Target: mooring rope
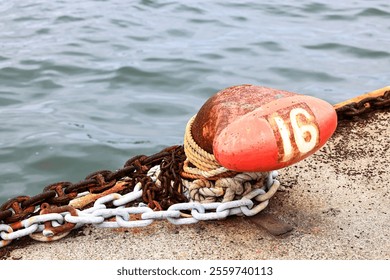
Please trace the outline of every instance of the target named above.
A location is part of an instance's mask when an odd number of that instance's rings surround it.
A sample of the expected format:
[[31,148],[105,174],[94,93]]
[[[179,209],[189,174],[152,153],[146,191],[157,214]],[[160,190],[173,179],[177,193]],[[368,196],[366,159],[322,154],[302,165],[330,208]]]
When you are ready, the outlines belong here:
[[[199,169],[199,170],[212,172],[212,170],[220,170],[220,173],[226,172],[230,170],[224,168],[220,168],[222,167],[215,158],[214,155],[209,153],[200,147],[194,140],[192,136],[192,131],[191,133],[193,123],[196,116],[195,114],[188,122],[186,126],[185,134],[184,139],[184,150],[188,161],[192,163],[195,167]],[[212,173],[210,177],[218,175],[218,172]],[[196,169],[190,169],[190,171],[194,171]]]
[[192,126],[196,116],[195,114],[187,123],[184,138],[184,150],[186,157],[183,166],[183,171],[180,175],[184,178],[191,179],[216,180],[220,178],[227,177],[232,177],[238,173],[234,171],[228,169],[220,165],[213,154],[209,153],[200,147],[194,140],[192,134]]
[[271,174],[268,172],[238,172],[230,170],[220,165],[213,154],[209,153],[200,147],[194,140],[192,134],[192,126],[196,116],[195,114],[187,123],[184,138],[184,150],[187,157],[183,165],[183,172],[181,173],[183,185],[188,189],[189,197],[192,201],[198,201],[203,203],[207,203],[222,200],[223,202],[235,200],[245,195],[252,190],[258,188],[263,188],[265,180]]

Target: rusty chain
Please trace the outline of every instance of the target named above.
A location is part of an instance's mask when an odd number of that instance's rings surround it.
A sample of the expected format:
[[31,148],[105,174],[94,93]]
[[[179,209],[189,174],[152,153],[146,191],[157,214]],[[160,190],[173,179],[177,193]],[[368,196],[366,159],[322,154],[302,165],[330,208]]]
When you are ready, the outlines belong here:
[[[144,195],[141,199],[153,209],[166,209],[173,204],[187,201],[186,197],[182,193],[182,185],[180,177],[180,172],[186,157],[182,146],[172,146],[165,149],[160,152],[150,156],[141,155],[133,157],[126,162],[123,168],[115,171],[103,170],[95,172],[89,175],[83,180],[77,183],[65,182],[59,182],[46,186],[41,193],[34,196],[19,196],[10,199],[0,206],[0,223],[13,224],[17,227],[18,222],[37,214],[35,212],[37,207],[43,207],[40,205],[61,206],[66,205],[81,193],[87,191],[91,193],[101,193],[115,185],[117,181],[125,177],[129,177],[127,186],[121,190],[121,194],[131,192],[136,184],[140,181]],[[147,170],[156,165],[161,165],[161,171],[159,177],[161,184],[157,186],[147,175]],[[175,182],[171,185],[171,181]]]
[[[0,224],[0,248],[9,245],[13,240],[28,236],[35,240],[47,242],[62,239],[72,230],[88,224],[101,228],[135,228],[148,226],[156,220],[166,219],[170,223],[177,225],[186,225],[208,220],[224,219],[229,216],[236,215],[254,216],[267,207],[270,199],[279,189],[280,183],[276,178],[279,174],[275,171],[268,173],[267,182],[260,188],[256,188],[247,193],[242,195],[240,199],[222,202],[203,203],[196,201],[172,204],[167,210],[154,211],[144,203],[138,203],[143,194],[141,182],[137,183],[132,191],[124,195],[114,192],[98,198],[91,207],[81,210],[75,208],[69,205],[56,207],[43,202],[39,214],[10,225],[6,224]],[[161,166],[157,165],[148,171],[155,174],[160,172]],[[86,194],[80,194],[80,198],[94,196],[90,192]],[[151,175],[153,181],[157,181],[158,176]],[[123,184],[123,179],[117,184]]]
[[361,115],[367,112],[377,109],[382,109],[390,106],[390,89],[377,96],[369,96],[355,102],[354,102],[352,98],[352,102],[344,105],[340,107],[336,108],[337,116],[338,114],[339,119],[345,118],[349,118],[355,116]]

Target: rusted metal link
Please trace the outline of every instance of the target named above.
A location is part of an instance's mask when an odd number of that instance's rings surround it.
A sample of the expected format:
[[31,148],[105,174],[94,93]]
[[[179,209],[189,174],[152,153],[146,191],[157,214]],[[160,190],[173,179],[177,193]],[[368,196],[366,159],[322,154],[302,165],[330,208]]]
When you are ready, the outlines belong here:
[[[20,217],[25,217],[29,216],[32,212],[33,208],[43,202],[55,197],[57,193],[54,191],[49,191],[33,196],[34,197],[23,196],[22,199],[20,197],[11,199],[4,203],[0,208],[0,221],[3,220],[9,222],[13,222],[16,220],[20,219],[24,219]],[[12,207],[12,205],[17,208],[16,212]],[[16,200],[20,205],[14,204]],[[12,216],[14,217],[10,219],[6,219]],[[12,210],[8,209],[11,208]]]
[[97,183],[95,179],[89,179],[87,180],[81,181],[79,182],[66,187],[64,190],[65,194],[78,193],[80,193],[88,190],[89,188],[97,185]]
[[0,221],[12,216],[13,212],[10,210],[2,210],[4,211],[0,211]]
[[160,188],[154,189],[156,196],[160,198],[160,204],[162,209],[166,209],[175,203],[186,202],[187,200],[183,193],[183,187],[180,175],[184,162],[186,158],[183,146],[173,146],[166,150],[170,155],[165,156],[163,161],[160,165],[160,173],[158,177],[161,183]]
[[136,156],[135,156],[131,158],[125,162],[124,167],[128,167],[133,165],[133,162],[142,158],[147,157],[144,155],[138,155]]
[[129,176],[130,178],[132,174],[135,170],[135,167],[132,165],[128,166],[125,166],[125,167],[110,174],[107,178],[107,180],[119,180],[124,177]]
[[384,93],[383,97],[378,97],[377,100],[374,101],[373,104],[375,107],[380,108],[390,106],[390,90]]
[[22,202],[21,205],[24,208],[31,206],[35,206],[40,204],[53,198],[56,196],[56,192],[54,190],[51,190],[38,194]]
[[337,111],[339,116],[341,115],[346,116],[356,116],[362,114],[368,110],[368,107],[360,107],[355,105],[358,103],[353,103],[349,105],[347,105],[342,109],[344,110],[339,110]]
[[177,145],[176,145],[164,149],[160,152],[149,157],[142,162],[144,165],[148,165],[150,166],[158,164],[166,157],[172,155],[172,151],[174,154],[175,152],[179,146]]
[[160,204],[156,201],[155,200],[151,200],[148,204],[148,207],[152,209],[154,211],[162,211],[163,209]]
[[5,202],[0,208],[1,211],[10,210],[11,210],[13,214],[3,220],[7,223],[11,223],[22,220],[34,212],[35,208],[36,207],[32,205],[27,207],[22,207],[22,203],[30,198],[29,196],[18,196]]
[[44,193],[46,192],[50,192],[54,191],[56,194],[56,196],[45,201],[47,201],[51,203],[51,204],[58,205],[64,205],[68,204],[70,200],[77,196],[77,192],[67,193],[65,191],[67,187],[72,186],[72,182],[58,182],[53,184],[52,184],[45,187],[43,191]]
[[95,180],[97,185],[89,187],[89,192],[94,193],[99,193],[104,191],[110,188],[115,185],[116,181],[115,179],[109,180],[106,178],[112,174],[112,172],[108,170],[103,170],[101,171],[95,172],[91,174],[86,177],[86,180]]
[[[50,237],[62,233],[71,231],[76,225],[75,223],[66,222],[66,220],[62,225],[54,227],[52,225],[51,221],[49,221],[44,223],[45,227],[43,234]],[[41,208],[40,214],[43,215],[43,214],[58,213],[68,212],[73,216],[78,216],[76,209],[73,207],[68,205],[66,206],[55,207],[51,206],[47,203],[42,203]]]
[[94,179],[96,179],[97,176],[103,176],[101,177],[105,178],[113,172],[109,170],[98,170],[100,171],[96,171],[90,174],[85,177],[85,180]]

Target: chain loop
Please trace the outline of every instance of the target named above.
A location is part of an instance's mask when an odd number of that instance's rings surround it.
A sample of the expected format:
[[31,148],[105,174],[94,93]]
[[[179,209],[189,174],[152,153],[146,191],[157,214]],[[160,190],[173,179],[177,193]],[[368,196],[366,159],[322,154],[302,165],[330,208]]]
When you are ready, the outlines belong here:
[[12,227],[8,225],[2,224],[0,224],[0,236],[2,240],[0,242],[0,248],[6,246],[12,242],[12,239],[7,239],[7,238],[13,231]]
[[[193,209],[197,209],[196,210],[201,213],[204,213],[205,211],[204,207],[199,203],[193,202],[190,202],[186,203],[182,203],[173,205],[167,209],[169,210],[167,211],[180,211],[185,211],[185,210],[189,211]],[[199,221],[193,217],[179,218],[166,217],[168,221],[175,225],[184,225],[196,223]]]
[[0,207],[1,211],[5,211],[8,210],[12,211],[13,214],[5,219],[6,223],[12,223],[23,219],[35,211],[35,206],[32,205],[27,207],[23,207],[22,204],[30,198],[29,196],[19,196],[17,197],[9,200]]
[[13,240],[21,237],[26,236],[34,232],[38,229],[38,224],[32,224],[32,225],[23,229],[18,230],[10,233],[1,232],[1,238],[4,240]]
[[[67,222],[65,221],[62,225],[58,226],[53,226],[49,220],[44,223],[45,227],[45,228],[42,233],[46,236],[53,236],[60,233],[66,232],[72,230],[75,226],[77,224]],[[68,212],[73,216],[77,216],[77,212],[75,208],[72,207],[67,205],[68,206],[53,207],[46,203],[43,203],[41,206],[40,216],[41,215],[53,213],[59,213]]]

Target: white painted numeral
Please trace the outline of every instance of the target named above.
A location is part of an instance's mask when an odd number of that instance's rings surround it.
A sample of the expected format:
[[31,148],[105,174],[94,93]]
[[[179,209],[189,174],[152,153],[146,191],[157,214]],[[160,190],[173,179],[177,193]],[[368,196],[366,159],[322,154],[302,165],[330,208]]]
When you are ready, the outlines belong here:
[[[295,151],[293,151],[297,148],[300,154],[305,154],[309,152],[314,149],[317,144],[319,136],[319,131],[317,126],[312,120],[314,117],[306,110],[302,108],[295,108],[290,111],[289,116],[292,129],[292,132],[290,131],[289,127],[281,116],[277,114],[273,115],[273,118],[277,126],[282,141],[284,154],[283,155],[282,162],[286,162],[290,160],[294,157]],[[299,115],[303,116],[306,120],[305,124],[301,124],[299,120]],[[295,148],[291,142],[291,132],[293,134],[293,138],[296,145],[296,148]]]
[[283,119],[278,115],[274,117],[277,126],[282,140],[283,146],[284,156],[283,154],[282,162],[286,162],[290,160],[294,154],[293,152],[293,148],[290,139],[290,132],[288,128]]
[[[309,121],[314,117],[305,110],[301,108],[295,108],[290,112],[290,116],[291,124],[293,129],[295,142],[300,152],[305,154],[312,150],[316,146],[318,137],[318,128],[312,121],[307,124],[299,126],[298,121],[298,116],[299,114],[303,115]],[[306,138],[310,138],[307,141]]]

